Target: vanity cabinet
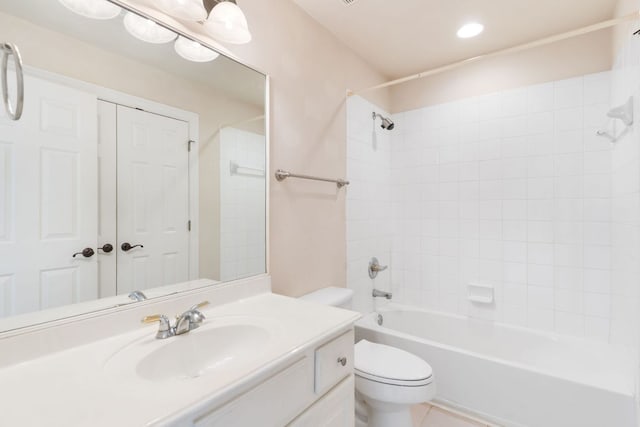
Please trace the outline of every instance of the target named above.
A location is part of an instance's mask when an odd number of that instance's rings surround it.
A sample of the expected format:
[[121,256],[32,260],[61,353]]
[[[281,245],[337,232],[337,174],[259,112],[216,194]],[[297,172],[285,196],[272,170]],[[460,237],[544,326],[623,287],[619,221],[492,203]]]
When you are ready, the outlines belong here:
[[250,426],[281,427],[286,425],[300,427],[307,426],[352,427],[354,420],[354,383],[353,368],[354,334],[353,329],[313,345],[302,352],[285,367],[264,381],[230,402],[202,413],[192,419],[191,425],[195,427],[245,427]]
[[348,377],[288,425],[288,427],[350,427],[354,425],[354,412],[355,398],[354,394],[355,380],[353,374]]

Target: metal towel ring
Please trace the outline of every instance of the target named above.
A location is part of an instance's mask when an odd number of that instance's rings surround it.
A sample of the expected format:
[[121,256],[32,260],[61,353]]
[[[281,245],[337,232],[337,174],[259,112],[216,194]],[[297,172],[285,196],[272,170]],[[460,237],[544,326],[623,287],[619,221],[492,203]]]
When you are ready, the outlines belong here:
[[[3,102],[8,115],[10,119],[16,121],[20,119],[22,115],[24,103],[24,83],[22,59],[19,50],[14,44],[8,43],[3,43],[0,47],[2,50],[2,69],[1,73]],[[17,84],[17,98],[15,110],[12,106],[9,97],[7,71],[8,73],[8,59],[10,55],[13,55],[15,64]]]

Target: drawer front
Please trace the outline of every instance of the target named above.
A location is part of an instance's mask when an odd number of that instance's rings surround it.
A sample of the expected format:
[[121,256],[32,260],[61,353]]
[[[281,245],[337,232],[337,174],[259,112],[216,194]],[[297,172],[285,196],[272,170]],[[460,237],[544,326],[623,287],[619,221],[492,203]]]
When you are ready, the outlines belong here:
[[245,427],[250,426],[273,427],[281,427],[289,422],[306,407],[317,398],[313,395],[313,374],[311,360],[306,357],[293,365],[251,390],[234,401],[215,411],[204,415],[194,421],[193,426],[198,427]]
[[315,394],[322,395],[344,378],[353,373],[354,337],[354,332],[352,330],[316,349],[315,354]]

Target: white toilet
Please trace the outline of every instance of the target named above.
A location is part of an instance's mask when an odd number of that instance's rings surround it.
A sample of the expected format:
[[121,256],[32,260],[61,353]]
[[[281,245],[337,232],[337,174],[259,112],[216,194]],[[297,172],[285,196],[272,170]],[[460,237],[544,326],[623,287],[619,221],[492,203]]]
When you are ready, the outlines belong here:
[[[355,345],[354,359],[356,391],[367,407],[367,419],[369,427],[412,427],[410,406],[429,401],[435,396],[435,385],[432,369],[424,360],[406,351],[389,346],[362,340]],[[342,288],[325,288],[301,297],[304,300],[321,304],[350,309],[353,295],[353,290]]]

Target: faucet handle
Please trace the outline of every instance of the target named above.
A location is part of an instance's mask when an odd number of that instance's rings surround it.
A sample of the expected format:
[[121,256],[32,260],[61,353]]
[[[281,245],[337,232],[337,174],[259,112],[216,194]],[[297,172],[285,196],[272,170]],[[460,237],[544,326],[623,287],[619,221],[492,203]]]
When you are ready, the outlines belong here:
[[142,323],[148,324],[152,323],[159,322],[159,328],[155,338],[159,339],[165,339],[171,337],[175,335],[175,331],[171,326],[170,320],[164,315],[158,315],[147,316],[142,319]]
[[195,305],[190,309],[191,313],[191,320],[190,318],[192,324],[191,328],[194,329],[199,327],[206,318],[206,316],[198,309],[200,309],[209,305],[209,301],[205,301]]
[[209,301],[204,301],[202,302],[192,306],[190,309],[191,310],[198,310],[207,306],[211,304],[210,303]]
[[368,268],[369,277],[372,279],[376,278],[378,273],[383,271],[387,269],[389,267],[380,265],[379,260],[375,257],[374,257],[370,260]]

